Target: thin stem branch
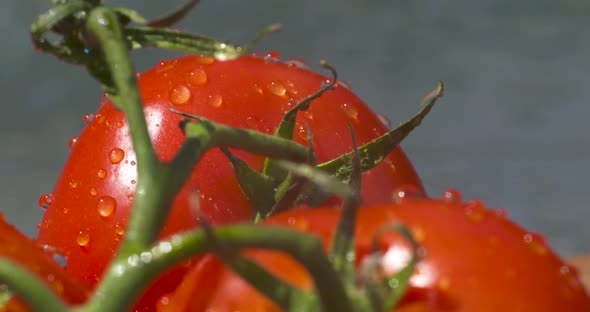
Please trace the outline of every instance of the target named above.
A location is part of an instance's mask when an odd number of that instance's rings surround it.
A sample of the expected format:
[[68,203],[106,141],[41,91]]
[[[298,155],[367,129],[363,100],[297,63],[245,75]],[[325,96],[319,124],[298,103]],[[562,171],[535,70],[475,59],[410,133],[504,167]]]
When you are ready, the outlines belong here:
[[[233,249],[252,248],[271,249],[288,253],[308,270],[314,280],[320,302],[324,311],[332,311],[353,312],[353,307],[339,277],[334,270],[323,249],[321,241],[317,236],[297,231],[289,228],[273,226],[245,225],[232,225],[212,229],[218,244],[212,244],[207,233],[203,230],[196,230],[173,236],[169,241],[163,241],[156,244],[148,251],[138,254],[134,254],[125,259],[119,259],[111,265],[104,278],[116,283],[116,288],[110,287],[104,283],[97,288],[95,295],[88,304],[79,310],[87,312],[102,311],[116,311],[129,309],[131,304],[128,298],[137,296],[145,283],[153,279],[161,271],[183,260],[196,255],[213,251],[222,243],[224,247]],[[122,293],[116,289],[127,289],[129,292]]]
[[21,266],[9,260],[0,258],[0,281],[8,286],[8,289],[15,295],[17,295],[24,299],[34,311],[48,311],[63,312],[67,311],[67,307],[62,301],[43,281]]

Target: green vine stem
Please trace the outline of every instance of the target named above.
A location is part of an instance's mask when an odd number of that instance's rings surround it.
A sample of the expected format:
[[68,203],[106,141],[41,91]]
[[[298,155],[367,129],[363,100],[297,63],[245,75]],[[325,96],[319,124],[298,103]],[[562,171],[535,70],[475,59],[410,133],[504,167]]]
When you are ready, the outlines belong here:
[[66,312],[67,308],[61,299],[42,281],[36,276],[27,270],[23,268],[18,264],[6,259],[0,258],[0,281],[5,284],[13,294],[18,295],[22,298],[36,311],[45,311]]
[[[308,270],[314,281],[320,302],[324,311],[331,311],[354,312],[353,306],[344,288],[340,278],[333,268],[324,251],[321,240],[315,235],[300,232],[289,228],[274,226],[244,225],[230,225],[212,229],[216,241],[214,245],[204,229],[195,230],[173,236],[168,240],[155,243],[152,247],[143,252],[128,254],[126,258],[119,257],[112,263],[95,292],[95,294],[86,305],[73,310],[80,312],[111,311],[120,311],[128,309],[132,303],[129,298],[137,297],[145,284],[152,280],[158,273],[180,261],[199,254],[215,251],[220,243],[226,248],[237,250],[244,248],[252,248],[269,249],[286,252]],[[121,289],[127,290],[122,293]]]

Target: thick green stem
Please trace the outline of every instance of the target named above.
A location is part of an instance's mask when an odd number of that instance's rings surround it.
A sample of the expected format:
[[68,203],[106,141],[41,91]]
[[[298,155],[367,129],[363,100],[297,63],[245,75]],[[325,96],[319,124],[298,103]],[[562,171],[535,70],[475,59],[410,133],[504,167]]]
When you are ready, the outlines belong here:
[[133,68],[129,58],[126,43],[115,14],[106,8],[99,7],[93,10],[90,14],[87,21],[87,27],[96,37],[100,43],[106,64],[109,68],[112,80],[116,88],[115,93],[111,95],[116,105],[125,112],[130,130],[133,146],[137,156],[138,176],[138,186],[123,249],[129,244],[141,249],[145,248],[155,240],[163,224],[162,214],[159,210],[162,203],[161,193],[157,191],[163,189],[160,185],[165,178],[164,169],[156,155],[150,139]]
[[21,297],[27,302],[34,311],[48,311],[63,312],[67,311],[67,307],[55,293],[42,281],[30,272],[21,266],[6,259],[0,258],[0,283],[6,284],[12,293]]
[[[129,255],[126,259],[118,259],[111,265],[104,278],[112,283],[103,283],[97,288],[95,295],[87,305],[78,310],[87,312],[102,311],[123,311],[129,309],[132,303],[128,298],[135,298],[140,294],[143,285],[152,280],[161,271],[183,260],[196,255],[216,250],[220,244],[229,249],[255,248],[270,249],[286,252],[301,263],[308,270],[314,281],[324,311],[332,311],[353,312],[353,307],[339,277],[334,270],[323,249],[322,243],[317,236],[282,227],[247,225],[233,225],[212,229],[216,239],[216,243],[212,244],[208,234],[203,230],[197,230],[173,236],[170,240],[157,243],[148,251],[142,253]],[[121,292],[120,289],[126,289],[128,292]]]

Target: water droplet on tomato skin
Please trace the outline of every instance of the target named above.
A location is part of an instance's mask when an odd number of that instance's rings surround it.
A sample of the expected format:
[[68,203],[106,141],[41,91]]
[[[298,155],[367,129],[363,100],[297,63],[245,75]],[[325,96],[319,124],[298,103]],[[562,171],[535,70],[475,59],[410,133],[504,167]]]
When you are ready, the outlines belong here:
[[96,196],[98,194],[98,190],[95,188],[90,188],[90,191],[89,191],[92,196]]
[[281,97],[285,96],[287,90],[285,86],[279,82],[271,82],[268,86],[269,91],[273,94]]
[[108,196],[102,196],[98,199],[97,204],[97,211],[101,218],[106,220],[112,217],[114,214],[116,210],[117,204],[116,200],[112,197]]
[[348,90],[352,90],[352,89],[349,83],[345,81],[341,80],[338,80],[336,84],[336,86],[341,86],[346,89]]
[[264,58],[266,59],[264,60],[279,61],[280,61],[281,57],[281,56],[278,52],[274,51],[270,51],[268,52],[267,52]]
[[386,116],[381,114],[378,114],[377,116],[380,121],[386,128],[390,129],[392,124],[390,119]]
[[482,201],[478,200],[474,200],[470,201],[465,205],[463,209],[464,213],[469,219],[470,220],[474,222],[480,222],[485,216],[486,212],[485,207]]
[[119,148],[115,148],[111,150],[109,154],[109,161],[113,164],[119,164],[124,158],[125,154],[123,150]]
[[68,148],[70,148],[70,149],[77,143],[78,139],[79,138],[75,136],[71,138],[68,142]]
[[211,57],[212,56],[198,55],[195,59],[196,63],[203,65],[209,65],[214,63],[215,62],[215,58]]
[[166,295],[162,295],[158,300],[156,304],[156,312],[160,312],[165,310],[167,305],[169,304],[169,294],[164,294]]
[[125,227],[121,224],[116,224],[114,228],[114,231],[116,235],[120,238],[121,237],[125,234]]
[[48,193],[41,195],[38,201],[38,204],[40,208],[44,210],[48,208],[50,205],[52,201],[53,197],[53,195],[49,193]]
[[122,128],[124,125],[125,124],[121,121],[117,121],[116,123],[116,127],[118,128]]
[[88,123],[91,122],[94,117],[94,115],[92,114],[86,114],[85,116],[84,114],[83,121],[84,123]]
[[107,171],[103,169],[99,169],[97,172],[97,177],[101,179],[105,179],[107,175]]
[[76,237],[76,241],[77,245],[84,249],[87,249],[90,242],[90,234],[86,231],[79,231],[78,235]]
[[358,122],[358,112],[356,108],[352,105],[347,103],[343,103],[341,106],[341,110],[343,111],[348,118],[354,122]]
[[523,240],[526,245],[532,250],[539,255],[543,255],[547,254],[548,250],[547,244],[544,237],[541,235],[537,233],[530,232],[523,235]]
[[508,215],[505,209],[500,208],[496,208],[494,209],[490,209],[490,212],[497,217],[500,218],[504,219],[507,218]]
[[287,113],[289,111],[294,108],[297,103],[298,102],[294,99],[292,98],[290,99],[282,105],[281,110],[282,108],[282,113],[283,115]]
[[392,199],[393,201],[398,203],[402,201],[407,198],[412,198],[416,199],[419,198],[423,198],[424,196],[418,187],[417,187],[413,185],[404,185],[395,190],[392,194]]
[[72,180],[69,182],[69,186],[73,189],[77,188],[77,187],[79,184],[80,183],[76,180]]
[[288,67],[295,68],[305,69],[309,69],[309,67],[307,63],[302,59],[296,58],[292,58],[294,59],[290,59],[285,62],[288,66]]
[[63,268],[67,267],[67,258],[61,250],[53,246],[46,244],[41,245],[41,246],[45,253],[53,259],[53,261]]
[[446,190],[442,193],[442,199],[449,202],[460,202],[463,200],[462,195],[460,191],[456,189],[451,188]]
[[198,68],[197,68],[187,74],[186,78],[188,83],[191,85],[198,87],[203,86],[208,83],[208,78],[205,70]]
[[221,108],[223,103],[223,99],[221,95],[209,95],[207,101],[208,105],[214,108],[218,108],[217,109]]
[[191,91],[184,85],[181,84],[174,87],[173,87],[169,90],[168,97],[169,100],[173,105],[180,106],[188,104],[191,97]]

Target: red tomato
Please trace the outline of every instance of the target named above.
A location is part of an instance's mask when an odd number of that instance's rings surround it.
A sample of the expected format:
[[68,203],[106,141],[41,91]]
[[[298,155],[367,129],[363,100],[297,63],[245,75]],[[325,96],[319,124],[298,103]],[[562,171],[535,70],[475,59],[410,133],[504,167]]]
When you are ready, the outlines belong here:
[[[405,198],[397,203],[385,204],[360,210],[357,221],[356,238],[356,248],[359,264],[370,251],[376,229],[386,223],[401,222],[407,226],[423,249],[425,255],[410,280],[410,288],[399,307],[395,311],[413,312],[436,311],[470,312],[505,311],[590,311],[590,299],[579,279],[576,270],[562,261],[546,244],[541,236],[527,231],[507,219],[503,210],[489,210],[477,201],[468,203],[431,199],[411,199]],[[174,293],[160,299],[160,312],[171,311],[280,311],[278,307],[257,292],[233,272],[227,269],[214,258],[207,258],[189,273]],[[306,232],[317,233],[328,247],[340,214],[340,209],[327,208],[311,210],[294,210],[268,219],[265,223],[292,227]],[[269,251],[255,250],[244,253],[250,258],[261,264],[274,274],[303,289],[311,289],[313,285],[304,269],[285,254]],[[409,244],[398,234],[393,233],[382,236],[381,245],[382,257],[379,263],[385,272],[395,273],[406,265],[411,255]]]
[[[255,57],[243,57],[233,61],[219,62],[209,57],[189,56],[164,62],[139,75],[139,84],[150,134],[160,160],[168,161],[175,155],[185,138],[179,127],[180,116],[170,112],[170,108],[203,116],[217,122],[237,127],[256,129],[265,133],[273,133],[284,113],[298,101],[317,91],[326,78],[311,71],[287,64]],[[39,230],[39,241],[64,250],[69,260],[67,271],[93,285],[97,282],[116,251],[125,230],[137,179],[136,160],[124,114],[107,99],[73,144],[71,154],[56,185]],[[314,146],[318,162],[327,161],[352,150],[348,123],[353,124],[359,144],[365,143],[384,133],[386,128],[369,108],[347,88],[339,86],[334,90],[326,93],[313,102],[309,110],[299,114],[295,138],[296,142],[306,143],[305,124],[309,124],[314,137]],[[198,164],[188,182],[174,202],[171,215],[161,236],[196,227],[199,223],[189,207],[189,192],[196,187],[201,195],[201,209],[212,223],[225,223],[252,219],[252,209],[236,181],[232,167],[227,158],[217,148],[206,154]],[[413,185],[423,192],[420,180],[403,152],[398,148],[381,164],[363,177],[363,194],[368,204],[388,201],[393,190],[402,185]],[[264,158],[236,152],[254,168],[261,169]]]
[[[90,292],[88,287],[65,272],[65,270],[52,260],[50,256],[42,247],[21,233],[13,226],[6,223],[2,214],[0,214],[0,258],[5,258],[18,263],[25,268],[31,271],[40,278],[55,292],[59,295],[67,302],[73,304],[85,302]],[[6,305],[0,307],[0,311],[29,311],[29,308],[21,299],[15,298],[9,301]]]

